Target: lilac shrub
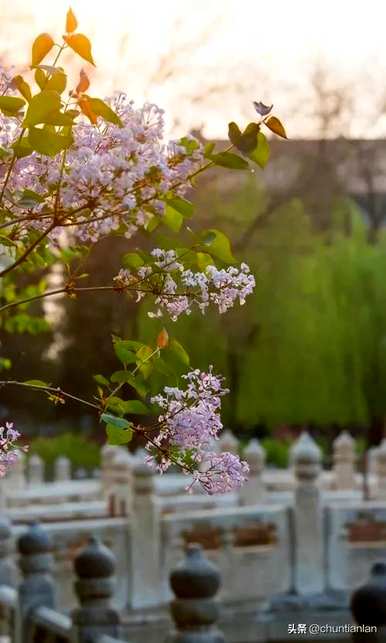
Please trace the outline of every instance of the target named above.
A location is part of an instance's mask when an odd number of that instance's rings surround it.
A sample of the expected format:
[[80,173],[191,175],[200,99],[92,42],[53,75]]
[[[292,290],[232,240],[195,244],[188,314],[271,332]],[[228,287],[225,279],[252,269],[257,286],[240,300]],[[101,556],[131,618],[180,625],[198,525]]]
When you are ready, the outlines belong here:
[[[187,351],[172,337],[171,327],[159,329],[159,317],[164,325],[196,309],[204,315],[211,305],[222,315],[237,303],[243,305],[256,284],[247,264],[235,262],[229,239],[217,229],[193,231],[189,221],[194,214],[194,205],[188,198],[199,175],[215,167],[247,172],[252,164],[264,168],[270,153],[263,126],[282,137],[287,137],[279,119],[271,114],[272,106],[254,102],[256,120],[241,130],[235,122],[228,124],[229,145],[218,151],[213,143],[203,144],[190,135],[168,142],[164,141],[164,112],[153,103],[139,107],[122,92],[104,100],[89,94],[90,82],[86,69],[80,69],[78,85],[68,91],[66,70],[58,65],[63,51],[71,50],[89,65],[94,65],[90,40],[77,30],[77,20],[70,9],[61,43],[56,43],[50,34],[42,33],[33,41],[31,70],[23,77],[13,69],[0,71],[0,326],[5,333],[40,331],[46,324],[30,306],[51,296],[72,297],[82,306],[82,294],[112,292],[138,302],[151,299],[155,331],[153,343],[113,336],[113,347],[120,367],[111,374],[95,374],[96,395],[87,400],[40,379],[18,381],[9,377],[0,384],[41,391],[53,404],[63,404],[70,399],[91,409],[104,425],[109,444],[127,445],[135,432],[142,436],[146,444],[149,465],[161,472],[176,464],[208,493],[222,493],[242,485],[249,467],[234,454],[216,452],[215,444],[221,429],[221,399],[226,392],[222,377],[192,369]],[[97,240],[112,234],[126,238],[129,251],[121,258],[121,268],[111,283],[82,286],[85,263]],[[17,433],[9,422],[0,431],[0,475],[15,459]],[[140,233],[151,239],[160,229],[162,233],[150,252],[132,246]],[[44,276],[54,267],[60,267],[64,282],[50,291]],[[12,368],[7,355],[1,355],[0,368]],[[136,417],[146,415],[148,420],[139,423]],[[175,384],[181,376],[181,387]]]

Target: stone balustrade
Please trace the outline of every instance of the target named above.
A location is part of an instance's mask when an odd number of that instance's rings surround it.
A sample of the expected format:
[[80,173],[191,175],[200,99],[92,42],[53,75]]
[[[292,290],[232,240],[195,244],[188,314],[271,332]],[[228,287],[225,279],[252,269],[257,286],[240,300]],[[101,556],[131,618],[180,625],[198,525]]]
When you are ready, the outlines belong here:
[[[52,468],[53,478],[49,481],[44,463],[37,454],[22,458],[3,482],[0,497],[0,507],[7,507],[13,520],[29,519],[52,520],[71,519],[72,515],[86,518],[109,516],[115,517],[131,515],[133,506],[133,472],[136,462],[141,460],[142,453],[132,455],[125,448],[106,445],[101,451],[101,470],[87,473],[83,470],[74,470],[69,460],[62,456],[55,461]],[[252,438],[240,455],[249,463],[250,473],[248,481],[239,492],[219,497],[206,497],[196,485],[188,498],[185,490],[189,479],[182,474],[172,473],[159,477],[154,481],[155,491],[160,500],[162,513],[240,505],[251,506],[263,503],[276,503],[291,502],[297,485],[292,456],[288,469],[276,469],[266,465],[265,452],[258,440]],[[319,484],[325,494],[330,494],[331,499],[347,497],[360,498],[363,486],[362,474],[356,471],[355,441],[347,431],[343,431],[333,443],[333,465],[331,470],[321,470]],[[367,481],[371,498],[386,499],[386,440],[380,446],[372,450]],[[240,452],[238,439],[227,429],[216,443],[218,451]]]
[[[75,592],[78,599],[78,605],[66,614],[57,609],[56,587],[53,575],[53,543],[48,532],[36,522],[22,533],[18,539],[19,565],[22,577],[16,589],[7,583],[7,573],[0,577],[0,637],[10,643],[121,643],[128,642],[123,627],[122,615],[113,604],[115,584],[116,560],[111,551],[94,535],[75,557],[73,567]],[[205,643],[224,643],[224,638],[216,625],[219,615],[218,607],[215,598],[220,582],[219,572],[206,558],[198,545],[188,547],[186,557],[170,575],[171,587],[175,597],[171,604],[171,614],[174,626],[169,622],[162,640],[172,643],[191,643],[198,641]],[[9,538],[9,533],[4,530],[0,534],[0,545]],[[5,547],[0,548],[0,562],[7,558]],[[156,640],[161,641],[159,633]]]

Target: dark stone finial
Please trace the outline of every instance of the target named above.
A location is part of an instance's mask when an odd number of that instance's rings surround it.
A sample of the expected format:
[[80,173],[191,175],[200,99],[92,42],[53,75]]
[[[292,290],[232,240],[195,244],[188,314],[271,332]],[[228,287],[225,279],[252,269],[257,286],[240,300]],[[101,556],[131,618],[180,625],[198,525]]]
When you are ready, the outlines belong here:
[[214,598],[220,586],[220,575],[218,569],[204,556],[201,546],[196,544],[192,544],[187,547],[185,560],[170,574],[170,585],[176,597],[171,603],[171,613],[176,626],[176,631],[169,640],[174,643],[224,643],[224,637],[215,625],[219,617],[219,606]]
[[30,556],[34,555],[47,554],[52,551],[52,542],[50,536],[42,526],[37,522],[33,522],[27,530],[18,538],[18,551],[23,556]]
[[78,555],[75,560],[74,565],[75,571],[78,577],[83,579],[92,578],[107,578],[113,576],[115,571],[115,558],[113,554],[100,540],[95,537],[91,537],[88,544]]
[[386,626],[386,564],[382,562],[378,562],[373,565],[371,571],[369,580],[363,585],[353,592],[350,605],[352,614],[355,621],[358,625],[378,626],[376,627]]
[[114,575],[116,563],[113,553],[97,538],[91,537],[85,548],[79,553],[74,562],[74,567],[77,578],[75,582],[75,590],[81,606],[72,613],[77,643],[91,643],[103,634],[114,637],[119,636],[119,613],[110,605],[114,593],[115,581]]
[[28,624],[31,613],[38,607],[45,607],[54,608],[55,602],[54,582],[52,576],[53,559],[51,538],[44,528],[39,523],[34,523],[18,538],[19,564],[24,578],[18,589],[18,596],[21,619],[22,636],[20,640],[27,640]]

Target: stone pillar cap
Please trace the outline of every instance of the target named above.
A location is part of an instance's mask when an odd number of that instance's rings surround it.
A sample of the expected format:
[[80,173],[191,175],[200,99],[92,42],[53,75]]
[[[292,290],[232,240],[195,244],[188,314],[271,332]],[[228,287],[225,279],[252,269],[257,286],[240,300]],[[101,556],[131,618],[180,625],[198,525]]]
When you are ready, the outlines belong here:
[[300,436],[294,444],[291,450],[291,459],[294,464],[301,463],[308,463],[319,464],[321,461],[321,450],[315,441],[307,431],[303,431]]

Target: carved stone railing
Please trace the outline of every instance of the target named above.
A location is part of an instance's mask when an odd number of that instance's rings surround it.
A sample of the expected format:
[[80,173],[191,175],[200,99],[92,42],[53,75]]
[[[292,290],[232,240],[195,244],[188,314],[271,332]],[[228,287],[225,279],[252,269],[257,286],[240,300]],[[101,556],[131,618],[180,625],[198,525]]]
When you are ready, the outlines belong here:
[[[52,542],[48,532],[40,525],[34,522],[18,539],[19,566],[22,578],[16,589],[9,584],[9,577],[5,573],[9,549],[7,545],[11,531],[4,527],[0,532],[0,640],[9,643],[129,643],[128,639],[122,637],[122,619],[120,614],[112,605],[115,583],[115,558],[111,551],[97,538],[91,537],[87,545],[79,552],[74,561],[75,582],[74,586],[79,605],[68,614],[61,613],[56,606],[56,590],[53,574]],[[171,604],[171,613],[174,625],[167,638],[168,643],[191,643],[196,640],[205,643],[223,643],[224,638],[216,626],[218,610],[215,598],[220,582],[220,576],[214,565],[206,560],[198,544],[187,547],[187,558],[170,574],[171,584],[175,597]]]

